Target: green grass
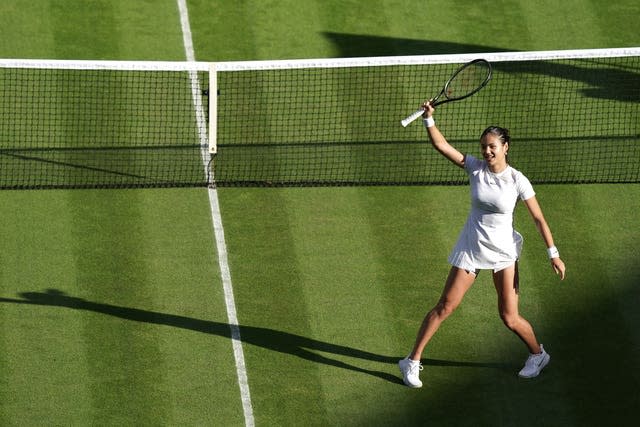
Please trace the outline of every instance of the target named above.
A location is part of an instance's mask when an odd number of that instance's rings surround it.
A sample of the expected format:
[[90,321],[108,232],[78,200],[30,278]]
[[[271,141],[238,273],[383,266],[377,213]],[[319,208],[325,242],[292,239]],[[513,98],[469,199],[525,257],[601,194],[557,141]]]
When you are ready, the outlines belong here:
[[[437,299],[447,270],[446,255],[465,216],[467,192],[466,188],[381,188],[365,189],[227,190],[220,192],[227,220],[227,232],[240,311],[246,324],[264,326],[276,342],[283,332],[313,338],[314,342],[289,341],[284,354],[274,353],[270,345],[247,346],[248,366],[279,374],[251,382],[253,393],[258,396],[279,390],[268,402],[254,400],[256,412],[266,424],[289,424],[292,414],[311,412],[319,424],[380,425],[407,425],[424,418],[442,420],[454,412],[453,425],[530,425],[528,418],[560,425],[624,421],[636,402],[637,377],[624,375],[637,365],[638,340],[633,331],[638,319],[625,301],[637,298],[633,285],[637,280],[638,268],[623,265],[638,257],[637,249],[600,261],[587,257],[586,245],[597,248],[590,257],[615,253],[622,247],[631,247],[636,234],[610,225],[614,218],[635,230],[639,220],[633,215],[639,186],[625,186],[626,195],[618,194],[616,186],[540,186],[538,193],[568,265],[568,280],[559,283],[545,260],[544,248],[524,209],[520,208],[516,220],[527,241],[522,262],[522,311],[536,326],[539,334],[554,358],[545,376],[525,384],[514,376],[525,355],[521,344],[501,324],[495,308],[495,294],[488,275],[483,274],[461,307],[436,336],[426,355],[424,376],[427,385],[422,393],[399,388],[394,360],[408,352],[424,310]],[[319,355],[313,364],[297,352],[300,345]],[[603,362],[605,348],[616,348],[615,361]],[[614,208],[604,210],[599,207],[606,194]],[[472,391],[476,396],[461,403],[458,394]],[[585,238],[583,227],[591,231],[592,242]],[[575,223],[576,208],[580,210],[581,223]],[[281,245],[272,244],[275,235]],[[603,351],[588,349],[592,344]],[[256,272],[255,265],[266,266]],[[365,404],[367,411],[356,409]]]
[[200,209],[206,204],[206,194],[199,190],[111,191],[78,191],[68,192],[0,192],[5,220],[1,229],[6,244],[2,256],[2,348],[11,350],[2,354],[2,425],[35,425],[45,418],[58,425],[95,423],[100,424],[207,424],[215,414],[231,420],[239,420],[239,401],[226,402],[226,396],[236,393],[232,359],[227,338],[216,333],[215,325],[226,321],[213,249],[209,219]]
[[[466,216],[468,195],[465,187],[392,187],[249,189],[220,189],[219,193],[256,425],[626,425],[634,422],[638,396],[638,248],[640,187],[636,185],[537,185],[538,196],[568,268],[568,279],[560,284],[550,270],[543,246],[524,210],[518,208],[516,222],[526,241],[522,264],[522,311],[532,322],[554,359],[541,377],[525,383],[514,376],[525,356],[525,349],[501,324],[495,309],[495,294],[487,274],[482,274],[462,305],[434,339],[425,355],[425,388],[418,391],[400,386],[395,360],[408,352],[423,314],[438,298],[447,270],[446,257]],[[244,425],[205,189],[187,190],[97,190],[0,192],[2,250],[0,257],[0,425]],[[273,59],[336,56],[610,47],[636,45],[637,4],[628,0],[612,5],[594,1],[546,2],[430,2],[424,7],[399,1],[349,2],[213,2],[201,0],[188,2],[198,60]],[[174,2],[42,0],[29,5],[9,0],[0,4],[0,57],[181,60],[185,56]]]
[[199,60],[219,60],[283,59],[316,57],[389,55],[476,52],[499,50],[545,50],[636,46],[638,41],[630,29],[634,27],[639,6],[629,1],[617,2],[613,5],[593,0],[572,0],[559,4],[551,0],[532,2],[513,0],[500,1],[484,0],[480,1],[468,0],[452,3],[446,0],[431,1],[426,4],[407,5],[403,0],[380,0],[369,2],[364,7],[361,2],[336,0],[300,3],[295,0],[256,2],[242,4],[226,3],[213,6],[208,0],[189,1],[196,56]]

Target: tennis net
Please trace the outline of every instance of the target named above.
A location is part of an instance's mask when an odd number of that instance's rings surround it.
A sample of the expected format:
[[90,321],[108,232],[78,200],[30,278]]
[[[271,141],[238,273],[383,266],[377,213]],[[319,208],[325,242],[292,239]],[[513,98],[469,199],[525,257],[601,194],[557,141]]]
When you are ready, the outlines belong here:
[[619,49],[305,60],[204,63],[200,62],[141,62],[0,60],[0,188],[45,188],[207,186],[388,185],[464,184],[467,177],[433,150],[419,121],[404,129],[399,121],[427,98],[438,93],[449,76],[461,64],[481,56],[493,63],[493,78],[489,85],[471,98],[439,107],[435,117],[439,127],[455,147],[472,154],[479,152],[478,137],[486,126],[494,124],[511,129],[510,161],[535,183],[640,182],[640,48]]
[[450,142],[463,152],[479,154],[479,135],[490,124],[509,128],[511,132],[510,162],[536,183],[640,182],[640,48],[624,49],[499,53],[322,60],[245,62],[217,64],[217,139],[218,153],[215,159],[215,180],[217,185],[293,185],[464,184],[467,176],[432,149],[420,120],[403,129],[399,121],[413,111],[426,99],[437,94],[454,70],[464,63],[480,56],[493,64],[493,77],[489,85],[471,98],[439,107],[435,116],[438,125]]
[[92,188],[186,186],[205,186],[209,184],[206,102],[202,95],[203,88],[208,85],[209,65],[203,63],[169,62],[68,61],[1,60],[0,68],[0,188]]

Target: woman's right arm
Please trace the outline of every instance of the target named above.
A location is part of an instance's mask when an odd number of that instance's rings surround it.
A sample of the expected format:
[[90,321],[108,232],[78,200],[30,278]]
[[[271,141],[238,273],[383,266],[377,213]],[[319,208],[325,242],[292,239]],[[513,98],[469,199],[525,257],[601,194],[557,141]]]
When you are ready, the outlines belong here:
[[[432,126],[427,127],[427,130],[431,143],[435,149],[452,162],[463,169],[465,156],[450,144],[435,125],[434,123]],[[425,112],[423,116],[425,119],[431,117],[435,109],[427,101],[423,106]]]

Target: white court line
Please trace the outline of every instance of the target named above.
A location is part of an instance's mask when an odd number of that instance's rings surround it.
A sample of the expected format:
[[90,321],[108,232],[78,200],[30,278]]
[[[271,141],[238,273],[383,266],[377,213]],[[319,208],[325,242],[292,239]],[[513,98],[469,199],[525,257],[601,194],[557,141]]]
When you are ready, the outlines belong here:
[[[254,427],[255,425],[242,344],[227,256],[227,251],[216,188],[210,188],[208,192],[212,218],[212,222],[218,254],[218,259],[224,293],[226,307],[236,367],[236,372],[239,385],[246,427]],[[190,74],[193,98],[202,152],[203,162],[206,174],[210,158],[208,150],[207,126],[205,117],[199,80],[196,72],[191,70]],[[177,0],[183,36],[183,40],[187,61],[191,62],[195,61],[194,52],[186,0]]]

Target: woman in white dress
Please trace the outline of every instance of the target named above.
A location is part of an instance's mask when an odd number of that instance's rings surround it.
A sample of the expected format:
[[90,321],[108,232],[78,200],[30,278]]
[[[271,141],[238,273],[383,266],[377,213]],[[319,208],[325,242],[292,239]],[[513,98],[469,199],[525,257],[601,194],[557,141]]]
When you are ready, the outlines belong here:
[[422,368],[420,361],[424,349],[441,324],[458,306],[481,269],[492,269],[494,284],[497,292],[499,313],[505,325],[519,337],[528,348],[529,356],[519,376],[529,378],[537,376],[550,360],[550,356],[538,341],[530,323],[518,313],[518,260],[522,246],[522,236],[513,229],[513,211],[519,198],[523,201],[548,249],[548,255],[553,269],[563,280],[565,276],[565,267],[554,244],[552,234],[540,208],[529,180],[521,173],[510,166],[507,161],[510,139],[507,129],[491,126],[483,132],[480,142],[483,160],[462,153],[450,145],[435,125],[432,106],[428,102],[423,105],[425,111],[423,120],[431,142],[435,149],[456,165],[464,169],[469,176],[471,192],[471,210],[465,225],[449,258],[451,268],[442,295],[437,303],[426,315],[419,330],[414,347],[409,356],[398,363],[406,386],[417,388],[423,386],[418,376]]

